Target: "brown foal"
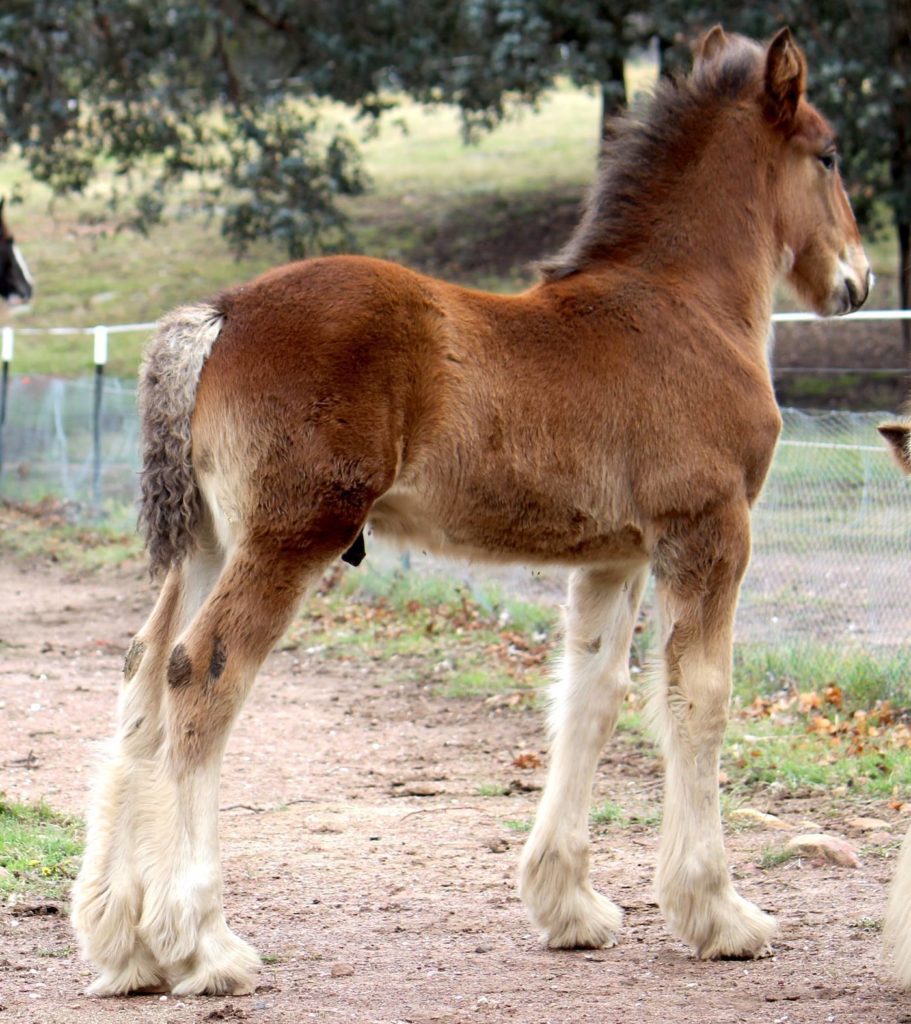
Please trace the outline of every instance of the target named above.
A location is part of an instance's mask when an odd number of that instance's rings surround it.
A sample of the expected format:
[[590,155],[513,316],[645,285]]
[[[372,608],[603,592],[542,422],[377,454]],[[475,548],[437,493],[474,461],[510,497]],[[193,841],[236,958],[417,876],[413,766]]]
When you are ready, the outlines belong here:
[[165,575],[159,602],[129,650],[120,704],[120,727],[90,813],[87,851],[75,894],[74,917],[83,952],[99,969],[96,994],[163,986],[177,994],[251,991],[259,958],[225,923],[217,834],[217,794],[224,743],[263,660],[286,628],[305,589],[367,531],[430,551],[470,557],[572,566],[563,663],[553,705],[550,770],[541,805],[521,862],[520,894],[552,947],[614,944],[622,915],[589,883],[587,818],[593,774],[629,683],[627,654],[647,573],[655,575],[662,662],[652,705],[668,766],[658,874],[659,903],[671,929],[704,957],[755,956],[767,948],[775,922],[735,892],[726,866],[718,797],[718,765],[731,685],[732,630],[739,586],[750,555],[750,512],[768,469],[781,425],[766,357],[774,286],[783,276],[820,315],[845,314],[866,300],[870,271],[836,164],[832,129],[805,98],[805,58],[785,28],[766,47],[715,28],[702,39],[689,77],[660,84],[647,109],[615,123],[585,215],[564,250],[542,266],[540,283],[513,297],[471,291],[379,260],[356,257],[315,259],[278,268],[209,302],[180,309],[162,320],[140,377],[145,446],[141,504],[153,569]]

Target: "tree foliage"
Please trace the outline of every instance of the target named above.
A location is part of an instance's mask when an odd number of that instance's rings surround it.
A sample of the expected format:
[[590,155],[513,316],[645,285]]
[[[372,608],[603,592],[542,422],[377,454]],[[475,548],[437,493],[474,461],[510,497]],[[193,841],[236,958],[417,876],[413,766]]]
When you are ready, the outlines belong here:
[[84,189],[101,172],[114,176],[113,196],[140,229],[160,218],[169,187],[192,174],[206,205],[221,214],[225,232],[238,250],[262,235],[282,240],[292,256],[346,241],[346,224],[337,199],[363,191],[366,181],[354,141],[326,119],[319,101],[328,97],[353,107],[367,128],[394,106],[398,95],[460,108],[467,137],[495,125],[514,104],[534,104],[560,74],[601,88],[605,117],[626,102],[622,63],[632,50],[657,36],[666,69],[682,66],[694,35],[715,22],[760,37],[789,22],[811,60],[813,97],[836,124],[842,136],[846,175],[859,213],[869,219],[888,207],[901,234],[911,222],[911,33],[908,0],[790,0],[733,9],[719,1],[662,0],[643,9],[628,0],[423,0],[217,0],[6,0],[0,11],[0,151],[18,147],[34,176],[61,192]]

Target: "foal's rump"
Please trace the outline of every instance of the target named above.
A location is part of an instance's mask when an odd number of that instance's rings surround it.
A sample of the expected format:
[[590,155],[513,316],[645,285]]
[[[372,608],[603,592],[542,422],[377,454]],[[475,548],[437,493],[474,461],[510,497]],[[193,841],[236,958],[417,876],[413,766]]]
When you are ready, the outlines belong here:
[[[401,461],[406,432],[420,402],[421,360],[426,354],[424,321],[433,310],[417,291],[401,287],[420,279],[380,261],[311,260],[275,270],[208,303],[179,309],[164,319],[148,348],[140,377],[140,403],[144,442],[141,516],[147,533],[153,571],[178,563],[191,549],[204,518],[209,515],[225,547],[237,533],[256,534],[258,529],[280,530],[303,545],[343,546],[357,535],[371,502],[391,485]],[[403,278],[391,285],[382,272]]]

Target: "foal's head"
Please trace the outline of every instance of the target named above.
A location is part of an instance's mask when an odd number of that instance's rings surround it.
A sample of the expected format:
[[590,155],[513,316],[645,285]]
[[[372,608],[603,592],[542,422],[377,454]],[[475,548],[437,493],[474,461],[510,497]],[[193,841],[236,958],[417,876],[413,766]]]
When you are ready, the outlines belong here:
[[866,299],[873,279],[839,170],[835,134],[825,118],[806,100],[806,59],[787,28],[780,30],[765,50],[738,36],[728,37],[719,26],[711,30],[697,47],[694,76],[712,75],[724,62],[730,62],[733,51],[755,50],[755,86],[743,96],[761,109],[761,152],[766,152],[773,215],[784,275],[797,294],[822,316],[841,315],[858,309]]
[[0,197],[0,298],[12,303],[29,301],[33,293],[32,279],[24,259],[7,228],[3,218],[3,199]]
[[583,219],[561,253],[539,266],[546,280],[558,280],[607,262],[642,259],[650,264],[670,246],[673,259],[693,259],[693,247],[731,265],[747,249],[750,256],[783,273],[800,296],[821,315],[845,314],[863,304],[870,286],[870,271],[838,169],[833,130],[805,98],[806,60],[787,29],[781,30],[767,47],[715,27],[697,45],[693,72],[685,78],[660,82],[649,106],[616,119],[610,126],[598,176]]

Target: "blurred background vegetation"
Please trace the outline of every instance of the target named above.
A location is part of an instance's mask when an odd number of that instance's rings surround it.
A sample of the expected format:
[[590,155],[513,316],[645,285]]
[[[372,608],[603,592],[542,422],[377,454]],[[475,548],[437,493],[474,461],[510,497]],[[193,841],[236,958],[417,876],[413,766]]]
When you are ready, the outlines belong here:
[[[869,237],[879,232],[894,271],[900,305],[908,306],[911,226],[911,7],[906,0],[795,0],[736,8],[719,3],[552,0],[227,0],[5,0],[0,18],[0,188],[28,205],[18,213],[20,235],[40,240],[39,322],[46,324],[90,302],[95,320],[144,319],[284,258],[340,248],[375,252],[485,287],[511,287],[522,282],[521,263],[559,244],[573,222],[582,185],[592,177],[602,124],[655,75],[687,67],[692,40],[714,23],[761,38],[788,23],[809,57],[812,97],[836,125],[842,140],[843,173]],[[114,301],[126,282],[136,299],[121,311]],[[155,243],[147,247],[123,229],[134,229]]]

